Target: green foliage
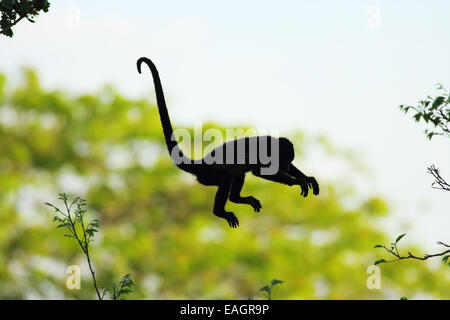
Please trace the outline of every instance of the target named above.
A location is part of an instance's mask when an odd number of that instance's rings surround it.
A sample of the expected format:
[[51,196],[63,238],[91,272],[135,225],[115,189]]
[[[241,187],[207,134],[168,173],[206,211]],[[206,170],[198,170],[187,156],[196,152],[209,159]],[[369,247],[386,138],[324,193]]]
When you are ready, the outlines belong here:
[[436,135],[444,135],[450,137],[450,96],[447,90],[439,83],[438,89],[441,93],[436,97],[427,96],[424,100],[419,101],[418,106],[400,105],[400,109],[406,113],[410,111],[414,113],[413,117],[416,122],[422,120],[431,126],[425,130],[426,137],[431,140],[432,137]]
[[[61,210],[53,204],[47,202],[45,204],[53,209],[58,214],[53,217],[53,222],[57,222],[58,224],[57,228],[65,228],[69,233],[63,236],[74,239],[78,243],[86,257],[87,261],[92,277],[94,286],[99,300],[103,300],[107,292],[110,292],[112,300],[119,300],[122,294],[126,295],[133,291],[131,288],[134,284],[130,277],[132,276],[128,273],[121,279],[117,285],[113,282],[109,280],[108,281],[110,288],[104,288],[101,294],[97,286],[97,283],[95,275],[91,262],[89,250],[89,243],[94,240],[94,233],[98,232],[99,222],[97,218],[85,225],[86,201],[80,197],[77,197],[70,202],[68,194],[61,193],[58,198],[63,201],[65,209]],[[72,211],[72,207],[76,208]]]
[[24,18],[33,23],[36,21],[32,20],[38,15],[40,11],[47,12],[50,6],[49,1],[45,0],[0,0],[0,10],[1,14],[0,25],[0,33],[9,37],[12,37],[13,35],[12,27],[22,20]]
[[270,284],[265,286],[259,289],[265,294],[267,300],[272,300],[272,289],[275,285],[283,283],[283,281],[275,279],[273,279],[270,283]]
[[[381,219],[389,219],[390,214],[384,199],[360,196],[346,181],[333,182],[318,170],[317,175],[322,187],[320,197],[300,198],[300,189],[267,182],[249,175],[243,190],[243,195],[253,195],[262,201],[263,211],[256,215],[246,206],[229,203],[226,208],[238,216],[241,227],[231,231],[224,220],[216,218],[211,212],[216,188],[198,185],[188,174],[179,171],[172,163],[166,151],[156,106],[143,99],[131,100],[108,88],[97,93],[75,96],[59,91],[49,91],[40,87],[37,75],[29,70],[20,86],[7,85],[0,103],[0,283],[0,299],[42,298],[91,299],[96,295],[91,279],[83,276],[80,290],[69,290],[64,287],[67,266],[73,264],[83,265],[84,253],[70,241],[61,241],[66,228],[56,228],[48,223],[48,209],[41,202],[55,203],[54,195],[62,190],[89,201],[89,217],[100,219],[101,225],[88,247],[95,257],[96,278],[99,284],[106,285],[110,279],[120,279],[125,270],[133,275],[133,281],[139,284],[129,295],[130,299],[244,299],[255,293],[255,284],[274,275],[286,282],[276,288],[276,299],[382,299],[405,295],[412,298],[419,293],[425,293],[437,298],[448,298],[448,283],[441,280],[448,275],[449,268],[444,266],[439,270],[430,270],[425,263],[384,265],[382,274],[383,290],[370,290],[366,288],[367,268],[377,257],[371,245],[388,241],[387,235],[376,227]],[[293,141],[300,155],[297,159],[307,169],[310,150],[325,154],[327,163],[334,161],[335,156],[353,170],[348,175],[355,174],[353,163],[335,151],[333,156],[327,153],[328,145],[300,133],[283,132],[290,137],[300,137]],[[224,129],[211,123],[206,126]]]
[[109,288],[103,288],[102,295],[102,300],[105,295],[108,291],[110,293],[112,300],[121,300],[121,295],[126,295],[132,292],[132,287],[135,286],[135,285],[131,278],[131,274],[126,274],[126,275],[122,277],[118,284],[117,284],[112,281],[108,280]]
[[[435,135],[444,135],[450,138],[450,95],[446,89],[440,84],[438,84],[438,90],[442,93],[433,99],[430,95],[426,99],[419,101],[418,107],[401,105],[400,109],[406,113],[412,109],[415,113],[414,118],[417,123],[422,119],[428,124],[429,123],[435,126],[431,129],[426,129],[425,133],[429,141]],[[381,245],[376,245],[375,248],[383,248],[396,258],[388,262],[385,259],[379,260],[375,263],[392,262],[407,259],[426,260],[430,258],[443,256],[442,261],[447,264],[448,257],[446,254],[450,253],[450,245],[444,243],[440,241],[436,243],[445,247],[445,250],[435,254],[425,254],[422,256],[416,256],[410,252],[406,255],[401,255],[398,250],[396,245],[406,234],[402,234],[396,239],[395,243],[392,243],[390,249]],[[440,175],[440,171],[433,164],[427,168],[427,173],[431,174],[434,178],[434,182],[432,184],[432,188],[448,191],[450,191],[450,184]]]
[[[47,202],[46,205],[54,209],[54,210],[58,215],[53,216],[53,222],[57,222],[58,224],[57,228],[66,228],[70,233],[63,235],[73,239],[78,242],[83,252],[87,252],[89,248],[89,242],[93,241],[94,232],[98,232],[99,221],[96,219],[92,220],[89,224],[85,225],[84,218],[86,211],[86,200],[79,197],[77,197],[69,204],[68,195],[64,193],[60,194],[58,199],[63,201],[65,206],[66,212],[61,211],[59,208],[52,204]],[[82,235],[78,235],[77,228],[79,225],[81,228]],[[71,209],[75,206],[75,209],[72,213]]]

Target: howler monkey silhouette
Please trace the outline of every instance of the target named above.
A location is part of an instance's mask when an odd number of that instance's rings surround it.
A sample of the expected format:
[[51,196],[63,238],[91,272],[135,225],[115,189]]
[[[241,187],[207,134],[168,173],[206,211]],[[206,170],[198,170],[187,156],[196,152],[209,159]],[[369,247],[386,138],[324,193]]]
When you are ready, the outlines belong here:
[[[262,207],[260,201],[251,196],[242,197],[240,193],[244,183],[246,173],[250,171],[256,176],[290,186],[297,185],[301,186],[301,195],[306,198],[311,187],[314,195],[319,195],[319,186],[315,178],[304,174],[292,164],[294,157],[294,146],[287,138],[279,138],[268,136],[259,136],[247,137],[229,141],[217,147],[200,160],[192,160],[185,156],[180,149],[175,139],[166,104],[158,71],[152,61],[144,56],[137,60],[137,69],[140,74],[142,62],[147,64],[152,74],[158,107],[166,144],[172,159],[178,168],[196,176],[199,183],[209,186],[218,186],[213,209],[215,215],[226,220],[231,228],[239,227],[239,221],[233,213],[225,211],[225,205],[228,199],[233,202],[247,204],[253,207],[255,212],[259,212]],[[260,158],[263,149],[270,152],[271,162],[277,162],[277,167],[275,171],[267,173],[271,167],[268,161]],[[227,159],[225,163],[219,159]]]

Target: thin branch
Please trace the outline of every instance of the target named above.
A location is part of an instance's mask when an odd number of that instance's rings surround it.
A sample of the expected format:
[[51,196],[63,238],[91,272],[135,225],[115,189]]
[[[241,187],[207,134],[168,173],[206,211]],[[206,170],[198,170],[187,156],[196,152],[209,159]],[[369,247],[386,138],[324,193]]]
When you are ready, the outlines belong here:
[[95,272],[92,267],[89,252],[89,241],[86,236],[86,230],[84,226],[83,217],[80,218],[82,228],[83,230],[84,239],[85,249],[85,253],[90,271],[93,279],[94,288],[95,288],[99,300],[102,300],[99,290],[97,286],[97,282],[95,276]]
[[450,245],[444,243],[440,241],[438,241],[437,244],[442,245],[446,247],[449,247],[450,249]]
[[432,188],[441,190],[450,191],[450,184],[444,180],[440,174],[439,169],[437,168],[433,165],[432,165],[428,168],[427,169],[427,173],[431,174],[434,178],[435,180],[432,184]]

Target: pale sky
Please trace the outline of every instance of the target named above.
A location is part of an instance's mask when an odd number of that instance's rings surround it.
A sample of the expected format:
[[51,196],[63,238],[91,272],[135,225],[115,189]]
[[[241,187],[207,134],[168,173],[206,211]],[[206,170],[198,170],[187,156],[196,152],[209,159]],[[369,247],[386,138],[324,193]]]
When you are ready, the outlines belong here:
[[[393,214],[388,226],[393,238],[401,232],[408,232],[406,239],[419,239],[426,248],[438,250],[435,241],[450,241],[447,227],[450,222],[450,193],[429,188],[433,178],[425,172],[428,165],[435,164],[450,181],[450,139],[436,137],[429,143],[423,133],[424,127],[399,111],[398,104],[414,104],[429,94],[436,94],[435,85],[439,82],[450,88],[450,40],[448,42],[450,1],[277,1],[200,1],[52,1],[49,13],[40,15],[35,25],[24,21],[14,28],[15,38],[0,37],[0,70],[13,77],[18,75],[21,66],[27,65],[36,68],[46,88],[61,88],[76,92],[93,91],[110,82],[121,92],[132,97],[146,96],[153,99],[150,77],[138,76],[134,62],[141,56],[149,56],[158,67],[168,99],[170,112],[175,126],[193,126],[195,122],[212,120],[224,125],[240,123],[283,132],[298,129],[312,135],[325,134],[337,147],[357,151],[372,173],[369,185],[363,181],[355,187],[388,199]],[[305,171],[327,181],[327,168],[335,166],[324,159],[321,163],[309,164]]]

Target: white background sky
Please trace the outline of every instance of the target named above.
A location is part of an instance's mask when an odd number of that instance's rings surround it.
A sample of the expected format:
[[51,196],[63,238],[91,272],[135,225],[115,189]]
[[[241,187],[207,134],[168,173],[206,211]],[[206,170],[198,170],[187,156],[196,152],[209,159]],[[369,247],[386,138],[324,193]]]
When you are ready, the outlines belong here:
[[[52,0],[49,13],[41,15],[34,25],[25,21],[16,26],[14,39],[0,37],[0,70],[13,77],[17,76],[21,67],[26,65],[36,68],[46,88],[65,88],[74,92],[94,91],[108,82],[131,97],[150,96],[151,78],[139,76],[135,68],[135,60],[142,55],[152,58],[159,68],[174,124],[180,126],[193,126],[196,121],[214,120],[222,124],[252,124],[259,128],[287,130],[299,129],[311,134],[325,134],[337,147],[350,148],[359,152],[375,178],[365,188],[388,199],[394,216],[389,225],[393,237],[406,229],[409,239],[418,239],[429,249],[435,248],[435,240],[450,241],[447,227],[450,222],[450,193],[430,189],[432,177],[425,173],[427,165],[436,164],[450,180],[450,140],[438,136],[429,143],[423,134],[424,127],[399,111],[398,104],[414,104],[426,95],[435,93],[435,84],[440,82],[450,88],[450,43],[448,36],[450,29],[450,1],[277,1],[185,1],[76,1]],[[327,170],[317,168],[334,165],[324,162],[304,170],[321,178]],[[373,13],[372,7],[380,12],[379,25]],[[79,27],[73,27],[79,10]]]

